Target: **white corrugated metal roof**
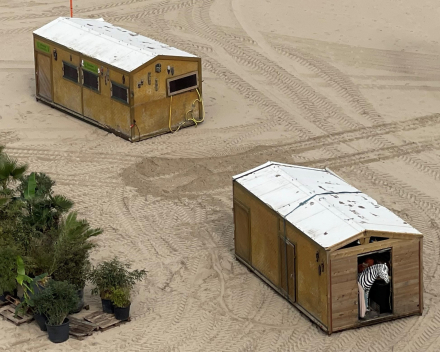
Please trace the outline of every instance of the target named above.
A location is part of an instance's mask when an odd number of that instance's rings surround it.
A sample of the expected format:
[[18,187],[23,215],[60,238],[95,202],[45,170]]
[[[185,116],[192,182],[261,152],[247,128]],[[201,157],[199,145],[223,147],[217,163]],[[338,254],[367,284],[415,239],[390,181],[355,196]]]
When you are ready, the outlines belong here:
[[252,193],[296,227],[324,248],[327,248],[342,242],[366,230],[414,234],[421,234],[417,230],[386,208],[380,205],[373,199],[349,184],[328,170],[303,167],[273,162],[269,162],[232,178]]
[[88,56],[129,72],[135,69],[159,55],[189,57],[196,57],[196,56],[119,27],[114,26],[106,22],[102,19],[86,19],[61,17],[34,31],[35,34]]

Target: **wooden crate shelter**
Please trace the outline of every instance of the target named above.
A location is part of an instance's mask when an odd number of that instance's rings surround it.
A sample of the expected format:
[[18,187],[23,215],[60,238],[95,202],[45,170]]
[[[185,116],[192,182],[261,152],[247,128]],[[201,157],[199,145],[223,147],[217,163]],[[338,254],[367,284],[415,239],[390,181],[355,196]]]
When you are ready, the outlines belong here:
[[108,23],[101,19],[59,18],[34,31],[34,42],[36,93],[36,99],[63,110],[131,141],[137,141],[201,122],[203,117],[201,58]]
[[[380,205],[373,199],[347,183],[328,169],[319,169],[269,162],[254,169],[233,177],[233,205],[235,229],[235,253],[237,258],[320,327],[329,334],[339,331],[412,315],[421,315],[423,310],[423,281],[422,257],[423,235],[386,208]],[[378,311],[364,319],[359,318],[358,267],[367,257],[389,265],[391,279],[388,285],[376,281],[370,293],[371,303]]]

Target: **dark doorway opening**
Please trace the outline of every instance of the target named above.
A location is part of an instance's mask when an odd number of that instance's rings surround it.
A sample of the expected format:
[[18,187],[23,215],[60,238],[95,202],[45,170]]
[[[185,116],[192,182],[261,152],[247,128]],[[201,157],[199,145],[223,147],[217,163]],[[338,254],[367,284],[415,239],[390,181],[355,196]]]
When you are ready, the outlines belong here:
[[[358,282],[365,286],[365,282],[373,282],[370,289],[368,296],[368,302],[364,301],[368,310],[363,315],[362,312],[361,295],[359,295],[359,317],[362,321],[380,318],[393,314],[392,280],[391,279],[392,273],[391,250],[390,248],[358,255]],[[389,282],[387,282],[375,273],[374,268],[379,269],[378,264],[385,264],[386,266],[389,277]],[[364,280],[359,280],[362,274]],[[373,280],[376,275],[376,279],[373,281]]]

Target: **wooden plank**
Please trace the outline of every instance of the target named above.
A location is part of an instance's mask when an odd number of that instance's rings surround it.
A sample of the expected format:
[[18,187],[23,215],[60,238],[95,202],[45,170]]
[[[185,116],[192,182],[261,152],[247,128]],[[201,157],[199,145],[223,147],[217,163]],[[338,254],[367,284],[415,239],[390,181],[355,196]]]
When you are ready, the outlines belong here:
[[335,266],[332,266],[332,274],[333,278],[335,278],[341,276],[346,276],[349,274],[356,273],[357,269],[357,267],[353,268],[349,268],[345,267],[345,266],[339,269],[336,267],[335,269]]
[[408,281],[416,279],[418,280],[419,272],[418,270],[412,270],[414,271],[399,274],[393,276],[393,280],[395,284],[400,283],[408,282]]
[[344,295],[349,293],[350,292],[357,292],[358,288],[357,286],[357,282],[356,278],[352,279],[353,280],[348,280],[344,282],[335,284],[332,285],[332,291],[334,295],[339,293],[344,294]]
[[395,233],[385,232],[381,231],[377,231],[369,230],[366,236],[373,237],[381,237],[393,239],[397,239],[414,240],[419,238],[423,236],[422,234],[415,234]]
[[400,299],[401,299],[406,303],[402,304],[401,303],[401,307],[406,306],[412,306],[414,311],[415,309],[415,308],[418,304],[418,302],[417,297],[411,296],[413,297],[407,296],[401,296]]
[[[418,296],[419,290],[419,286],[417,282],[416,284],[409,286],[407,286],[403,288],[395,289],[395,299],[399,299],[402,297],[407,297],[407,299],[411,298],[412,297],[414,302],[418,302],[419,301]],[[417,299],[414,297],[417,296]]]
[[296,301],[296,290],[295,283],[296,285],[295,264],[295,247],[289,241],[286,245],[287,253],[287,284],[288,294],[293,303],[294,302]]
[[415,252],[411,252],[409,253],[408,253],[400,255],[395,255],[393,258],[393,263],[401,265],[413,264],[418,266],[419,256],[418,252],[414,253]]
[[287,293],[287,286],[288,278],[287,280],[286,251],[287,253],[286,243],[284,238],[279,237],[280,260],[280,286],[283,291]]
[[409,263],[418,264],[419,261],[418,252],[411,251],[411,252],[404,253],[399,255],[395,255],[393,259],[395,259],[392,261],[396,264],[405,263]]
[[23,315],[18,313],[16,317],[15,314],[15,306],[11,304],[0,308],[0,315],[5,319],[13,323],[18,326],[22,324],[31,322],[34,319],[32,315],[27,314]]
[[[345,275],[332,276],[332,281],[333,285],[338,286],[347,282],[351,282],[353,279],[353,272],[347,272],[347,274]],[[356,271],[355,274],[357,275]]]
[[84,317],[85,320],[94,324],[96,324],[101,331],[105,331],[112,327],[115,327],[123,323],[125,323],[125,321],[121,321],[116,319],[113,314],[111,314],[105,313],[101,311],[97,311],[90,314]]
[[397,270],[398,273],[403,272],[414,269],[417,270],[418,270],[419,266],[419,262],[418,260],[414,262],[405,262],[397,263],[393,262],[393,267],[395,267],[399,269],[400,270]]
[[331,334],[332,332],[332,296],[331,292],[332,282],[332,267],[330,257],[330,253],[326,251],[326,259],[328,270],[326,276],[327,274],[327,317],[328,333]]
[[4,311],[9,309],[9,307],[8,306],[4,306],[0,308],[0,313]]
[[[357,298],[358,294],[357,279],[357,256],[352,256],[350,257],[346,257],[334,259],[331,260],[331,267],[332,273],[331,277],[332,283],[331,287],[332,303],[332,329],[335,330],[340,326],[345,325],[348,323],[355,325],[358,320],[358,313]],[[344,273],[347,278],[344,279]],[[344,280],[341,282],[337,282],[340,280]]]
[[338,312],[333,311],[334,320],[341,320],[346,318],[352,320],[353,313],[354,314],[358,315],[358,311],[357,306],[356,308],[352,308],[341,310]]
[[344,300],[336,301],[337,302],[332,302],[333,312],[335,313],[339,312],[344,311],[348,308],[353,309],[354,304],[355,305],[357,306],[358,300],[358,295],[355,296],[357,297],[350,297]]
[[[356,310],[351,311],[353,312],[348,313],[344,316],[339,317],[333,319],[334,329],[335,330],[342,326],[349,327],[357,326],[358,324],[358,311]],[[356,319],[353,319],[354,316],[356,316]]]
[[[378,242],[370,243],[363,245],[358,246],[344,249],[340,249],[335,251],[331,253],[332,260],[340,259],[345,258],[356,256],[359,254],[393,247],[397,245],[403,241],[401,240],[395,240],[389,239],[391,240],[386,240]],[[405,243],[410,242],[412,243],[412,241],[404,241]]]
[[414,277],[418,277],[419,275],[419,270],[418,265],[414,267],[394,267],[394,271],[393,269],[392,274],[393,277],[401,280],[401,278]]
[[69,316],[70,325],[70,329],[69,334],[75,337],[76,338],[81,340],[88,336],[92,336],[93,332],[99,329],[98,325],[89,322],[83,319],[79,319],[74,317]]
[[251,235],[250,230],[251,226],[250,221],[250,215],[249,208],[237,200],[234,200],[233,204],[234,208],[234,221],[235,237],[234,235],[235,243],[235,250],[238,255],[249,263],[251,263]]
[[406,313],[420,310],[420,277],[419,240],[414,241],[409,241],[393,248],[392,257],[392,262],[393,268],[392,272],[393,280],[393,289],[394,315],[408,314]]
[[418,270],[416,271],[409,272],[406,274],[393,275],[392,278],[393,284],[401,284],[409,281],[416,280],[416,279],[419,280],[419,274]]
[[325,249],[327,250],[332,251],[339,250],[337,249],[343,247],[346,245],[359,239],[360,239],[364,238],[365,234],[365,230],[364,232],[349,238],[349,239],[346,240],[333,245],[327,248]]

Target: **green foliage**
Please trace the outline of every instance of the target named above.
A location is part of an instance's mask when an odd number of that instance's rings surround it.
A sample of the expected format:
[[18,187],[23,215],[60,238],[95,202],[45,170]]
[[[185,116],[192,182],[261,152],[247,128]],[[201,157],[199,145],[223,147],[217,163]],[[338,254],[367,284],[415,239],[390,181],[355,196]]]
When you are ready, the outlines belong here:
[[0,189],[5,190],[9,187],[10,184],[15,182],[19,180],[23,175],[27,169],[27,165],[23,164],[18,164],[16,160],[11,158],[6,154],[4,152],[4,147],[0,147]]
[[59,235],[54,245],[54,256],[53,279],[60,281],[67,281],[75,285],[76,289],[82,289],[85,285],[85,280],[90,270],[89,251],[96,246],[88,240],[102,233],[102,229],[92,229],[86,220],[78,220],[76,212],[71,212],[60,225]]
[[43,173],[32,173],[32,174],[22,177],[18,186],[17,189],[21,196],[21,197],[25,198],[25,193],[28,188],[29,190],[29,183],[33,183],[35,180],[34,192],[35,190],[35,196],[39,198],[44,198],[53,193],[52,189],[55,183],[50,177]]
[[60,281],[50,280],[44,290],[42,290],[32,298],[31,303],[37,313],[46,315],[49,325],[61,325],[70,312],[76,308],[79,302],[79,298],[74,285],[64,281]]
[[21,312],[25,313],[27,310],[33,306],[31,297],[35,292],[38,287],[42,287],[47,283],[48,279],[47,274],[43,274],[38,276],[34,278],[29,277],[26,273],[25,266],[23,259],[19,256],[17,256],[17,273],[16,280],[19,285],[23,288],[23,300],[16,308],[16,313]]
[[137,281],[140,281],[146,274],[146,270],[137,270],[129,271],[131,264],[121,262],[116,257],[109,261],[105,261],[101,263],[91,271],[88,277],[89,281],[95,286],[92,290],[92,294],[100,294],[101,298],[107,299],[111,299],[111,295],[113,290],[121,288],[127,289],[131,291]]
[[34,199],[35,197],[36,182],[35,173],[31,173],[28,178],[27,186],[23,193],[25,199],[28,200]]
[[[29,305],[29,292],[32,296],[32,287],[35,283],[31,278],[46,274],[50,275],[57,281],[67,281],[73,284],[78,289],[82,289],[91,266],[89,258],[90,251],[95,245],[89,239],[102,233],[102,230],[91,228],[88,222],[77,218],[77,213],[69,213],[74,203],[63,195],[56,195],[53,190],[55,183],[50,177],[43,173],[32,173],[24,176],[27,166],[19,164],[4,153],[4,147],[0,146],[0,293],[11,289],[16,283],[16,279],[25,291],[25,300],[23,308]],[[17,254],[21,259],[16,261]],[[18,268],[18,276],[14,275]]]
[[121,308],[125,308],[129,306],[130,304],[130,290],[127,288],[115,288],[117,289],[112,289],[110,296],[110,298],[115,307]]
[[16,259],[17,265],[17,273],[16,280],[18,284],[22,286],[25,290],[24,293],[26,297],[26,291],[32,291],[32,289],[27,285],[32,282],[32,278],[26,275],[24,262],[22,258],[18,255]]
[[7,292],[12,293],[17,286],[16,279],[17,263],[16,259],[19,252],[17,248],[12,245],[6,246],[0,246],[0,294]]
[[[67,213],[73,207],[73,202],[62,195],[54,195],[52,188],[56,183],[43,173],[32,173],[32,174],[22,178],[18,190],[25,204],[26,214],[24,218],[25,222],[29,224],[30,227],[36,231],[44,233],[58,227],[63,214]],[[34,190],[35,196],[30,196],[28,192],[30,189]],[[35,178],[35,188],[32,187]]]

